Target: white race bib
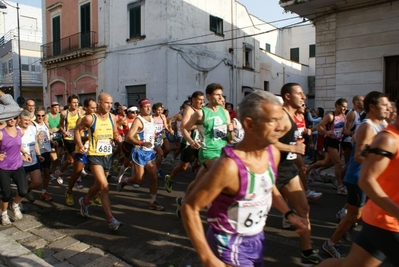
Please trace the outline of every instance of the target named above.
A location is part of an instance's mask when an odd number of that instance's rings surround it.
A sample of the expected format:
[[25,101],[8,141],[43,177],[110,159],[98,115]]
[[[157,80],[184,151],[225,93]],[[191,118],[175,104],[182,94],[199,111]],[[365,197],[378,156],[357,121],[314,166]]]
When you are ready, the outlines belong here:
[[112,146],[110,141],[108,140],[99,140],[97,141],[97,145],[96,152],[98,153],[111,154],[112,152]]
[[220,125],[222,126],[217,126],[213,128],[214,136],[214,140],[217,140],[223,138],[227,136],[227,125]]
[[263,227],[264,227],[267,216],[268,211],[270,208],[267,204],[267,198],[263,198],[263,199],[256,202],[243,200],[238,202],[239,207],[238,210],[238,214],[237,231],[241,233],[244,232],[259,232],[263,231]]

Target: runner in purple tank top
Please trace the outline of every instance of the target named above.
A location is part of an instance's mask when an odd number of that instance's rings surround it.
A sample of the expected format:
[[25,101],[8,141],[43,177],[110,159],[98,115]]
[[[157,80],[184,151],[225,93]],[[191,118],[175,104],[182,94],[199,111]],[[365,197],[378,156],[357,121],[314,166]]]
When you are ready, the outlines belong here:
[[[285,215],[288,220],[298,228],[297,232],[307,231],[307,220],[296,215],[294,211],[290,210],[275,185],[276,167],[280,159],[280,153],[274,146],[281,134],[281,120],[283,116],[283,111],[280,102],[273,94],[263,91],[257,91],[248,95],[240,104],[239,117],[245,131],[244,139],[234,147],[225,147],[221,157],[187,194],[181,210],[182,221],[189,236],[204,266],[263,266],[263,254],[265,247],[265,239],[263,230],[267,215],[272,205]],[[208,205],[208,223],[210,227],[205,235],[199,212]]]
[[11,224],[7,211],[8,206],[12,196],[11,191],[11,179],[17,186],[17,193],[11,208],[13,212],[13,221],[18,220],[22,218],[22,214],[19,208],[19,204],[27,193],[28,185],[25,171],[23,167],[23,161],[27,161],[31,162],[32,160],[28,152],[23,149],[22,144],[22,137],[23,133],[21,129],[16,128],[18,117],[6,120],[6,125],[0,132],[0,188],[2,192],[1,207],[2,212],[1,217],[2,225],[7,225]]

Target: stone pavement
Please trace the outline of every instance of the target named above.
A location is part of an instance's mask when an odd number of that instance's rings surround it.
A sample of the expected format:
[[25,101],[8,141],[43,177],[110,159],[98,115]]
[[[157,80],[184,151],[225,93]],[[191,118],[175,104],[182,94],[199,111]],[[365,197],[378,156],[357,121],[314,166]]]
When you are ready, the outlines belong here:
[[0,226],[0,267],[45,267],[49,266],[64,267],[82,266],[87,267],[109,267],[113,266],[117,267],[130,266],[129,264],[88,244],[83,243],[60,232],[46,227],[40,223],[39,219],[40,215],[34,212],[29,214],[24,214],[24,218],[13,223],[12,226]]
[[[49,266],[66,267],[81,266],[88,267],[93,266],[106,267],[117,266],[131,266],[120,259],[93,246],[80,241],[56,230],[43,225],[40,221],[40,215],[36,212],[31,212],[28,214],[24,214],[24,218],[15,222],[10,226],[0,226],[0,267],[26,266],[33,267]],[[321,172],[321,176],[325,182],[331,182],[334,178],[334,170],[331,168]],[[174,162],[167,159],[162,165],[174,165]],[[9,211],[11,219],[13,212]]]

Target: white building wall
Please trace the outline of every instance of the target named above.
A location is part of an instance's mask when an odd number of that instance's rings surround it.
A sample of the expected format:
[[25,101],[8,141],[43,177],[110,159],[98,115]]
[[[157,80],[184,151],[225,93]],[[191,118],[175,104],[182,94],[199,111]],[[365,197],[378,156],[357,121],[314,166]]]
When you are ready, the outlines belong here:
[[[99,45],[107,45],[107,50],[104,65],[104,86],[99,80],[99,90],[111,91],[115,102],[127,103],[126,87],[145,84],[147,96],[152,102],[162,102],[172,113],[176,113],[182,102],[196,90],[204,91],[209,83],[216,82],[223,85],[226,101],[236,105],[244,97],[243,86],[263,90],[264,81],[269,81],[270,91],[278,94],[284,82],[299,82],[306,89],[309,70],[307,66],[295,63],[269,53],[264,53],[259,49],[265,49],[265,44],[270,42],[272,53],[279,51],[279,31],[274,27],[249,14],[242,4],[230,0],[210,1],[182,0],[143,1],[142,16],[142,34],[146,37],[141,40],[127,41],[129,21],[127,7],[131,0],[99,2]],[[209,15],[223,19],[224,36],[215,35],[209,28]],[[250,69],[244,69],[244,44],[252,45],[253,65]]]
[[[393,2],[381,5],[368,7],[340,13],[316,21],[317,29],[316,33],[318,46],[317,50],[316,104],[333,109],[335,100],[344,96],[350,104],[353,95],[365,95],[371,91],[383,91],[384,85],[384,57],[399,55],[399,2]],[[321,12],[330,8],[317,10]],[[363,2],[358,0],[350,3]]]

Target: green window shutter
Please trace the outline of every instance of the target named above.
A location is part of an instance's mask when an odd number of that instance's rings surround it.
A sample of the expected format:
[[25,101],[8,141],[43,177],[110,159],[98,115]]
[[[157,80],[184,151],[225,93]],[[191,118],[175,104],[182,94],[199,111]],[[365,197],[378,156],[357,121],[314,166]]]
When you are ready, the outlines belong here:
[[291,48],[290,53],[290,60],[294,61],[299,63],[299,48]]
[[316,48],[315,44],[311,44],[313,45],[309,45],[309,57],[315,57],[316,52]]
[[130,8],[129,12],[130,32],[130,38],[137,37],[141,36],[141,5],[140,5]]

